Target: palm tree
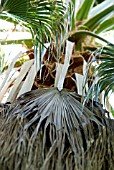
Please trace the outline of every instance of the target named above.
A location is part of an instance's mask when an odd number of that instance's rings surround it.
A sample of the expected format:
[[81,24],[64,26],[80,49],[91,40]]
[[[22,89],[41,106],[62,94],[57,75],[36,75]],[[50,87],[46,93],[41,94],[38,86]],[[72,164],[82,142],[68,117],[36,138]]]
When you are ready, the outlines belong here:
[[[0,128],[0,168],[4,170],[8,169],[11,170],[13,169],[18,170],[22,169],[29,170],[27,169],[34,170],[39,169],[43,170],[50,169],[61,170],[66,169],[70,170],[74,169],[78,170],[91,170],[96,167],[97,170],[113,169],[113,154],[114,150],[112,130],[110,126],[109,121],[105,116],[106,112],[98,102],[90,101],[83,106],[81,102],[83,101],[83,96],[78,95],[73,89],[73,91],[63,88],[64,78],[67,71],[68,63],[64,63],[62,71],[63,73],[65,70],[65,75],[60,77],[56,83],[56,87],[48,88],[40,88],[34,91],[27,92],[19,97],[16,102],[12,103],[10,107],[7,110],[8,104],[1,106],[6,108],[6,112],[3,110],[1,111],[2,121]],[[6,17],[6,13],[12,20],[12,17],[20,21],[25,25],[30,28],[33,34],[34,45],[36,46],[38,41],[42,43],[45,38],[50,41],[50,37],[58,32],[55,28],[55,22],[60,31],[63,25],[64,7],[60,1],[30,1],[19,1],[17,2],[9,0],[6,1],[1,1],[1,11],[4,17]],[[89,34],[96,36],[97,35],[84,30],[70,36],[69,40],[75,41],[77,45],[77,40],[84,35],[84,38]],[[72,55],[72,51],[74,44],[70,42],[71,51],[65,50],[65,57]],[[61,16],[58,23],[57,15]],[[66,47],[70,44],[67,40]],[[16,10],[18,6],[20,12]],[[39,24],[40,28],[36,25]],[[39,15],[40,11],[42,15]],[[110,11],[112,11],[111,7]]]

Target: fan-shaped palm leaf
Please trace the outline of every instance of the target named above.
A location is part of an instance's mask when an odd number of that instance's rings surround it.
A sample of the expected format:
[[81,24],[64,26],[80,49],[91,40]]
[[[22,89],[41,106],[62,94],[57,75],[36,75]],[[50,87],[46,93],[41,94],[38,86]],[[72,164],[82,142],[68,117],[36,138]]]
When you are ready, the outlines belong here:
[[[1,128],[0,135],[0,159],[0,164],[3,169],[7,168],[10,170],[14,169],[17,170],[23,169],[27,170],[29,169],[34,170],[38,169],[47,170],[51,169],[52,170],[61,170],[66,169],[70,170],[74,169],[79,170],[88,170],[92,170],[95,166],[97,170],[101,170],[107,151],[110,156],[111,152],[106,150],[107,146],[110,148],[110,128],[105,128],[109,125],[104,115],[105,111],[96,103],[94,111],[92,112],[88,109],[91,105],[84,108],[82,113],[81,97],[74,92],[70,92],[64,89],[61,91],[59,91],[55,88],[51,88],[49,89],[41,89],[29,92],[21,96],[16,102],[9,110],[7,115],[7,119],[4,124]],[[112,165],[112,161],[110,158],[110,168]],[[106,133],[108,133],[107,139],[106,137]]]

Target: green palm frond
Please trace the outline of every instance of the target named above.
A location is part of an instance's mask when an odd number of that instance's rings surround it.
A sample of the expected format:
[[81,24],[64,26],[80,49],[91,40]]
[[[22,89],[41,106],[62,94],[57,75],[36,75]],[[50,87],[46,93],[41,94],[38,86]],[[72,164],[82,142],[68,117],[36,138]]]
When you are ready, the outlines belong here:
[[95,0],[89,0],[91,1],[84,0],[83,4],[81,6],[76,15],[76,19],[79,21],[80,19],[80,21],[84,20],[88,18],[88,15],[90,11],[93,6],[93,5],[95,2]]
[[87,95],[87,99],[89,96],[89,95],[93,97],[96,101],[97,100],[99,99],[99,95],[104,91],[105,92],[104,97],[104,102],[106,97],[109,93],[110,92],[114,92],[114,45],[112,44],[108,44],[108,45],[99,49],[92,54],[96,55],[96,56],[90,64],[91,65],[93,63],[100,62],[96,67],[94,71],[89,79],[87,77],[87,81],[91,79],[95,73],[96,77],[95,78],[93,81],[92,86],[91,86]]
[[107,31],[112,29],[113,31],[114,23],[114,16],[113,16],[108,19],[104,20],[104,22],[103,22],[99,25],[95,31],[98,35],[99,33]]
[[[51,42],[51,44],[53,39],[56,43],[56,38],[61,36],[66,29],[66,25],[64,21],[66,9],[65,4],[60,0],[39,0],[16,0],[18,1],[12,0],[1,0],[0,9],[0,15],[2,19],[6,19],[10,17],[11,21],[20,22],[25,26],[29,28],[32,34],[32,38],[34,47],[34,53],[36,65],[36,69],[40,67],[41,69],[41,53],[45,42]],[[39,45],[39,49],[38,51],[38,47]]]
[[113,16],[112,12],[114,11],[114,5],[112,5],[110,6],[99,13],[99,12],[94,16],[88,20],[83,24],[82,28],[83,30],[83,27],[87,28],[89,30],[94,31],[98,28],[96,27],[99,27],[100,23],[101,25],[103,21],[104,23],[104,19],[105,21],[108,17],[108,19],[112,17]]
[[[108,127],[108,122],[105,116],[105,112],[100,105],[96,103],[95,108],[91,113],[92,103],[86,107],[82,110],[81,97],[74,92],[68,91],[65,89],[59,91],[55,88],[48,89],[40,89],[23,94],[16,102],[8,111],[7,116],[7,120],[3,124],[0,131],[0,158],[0,165],[2,165],[2,168],[7,167],[11,170],[13,169],[17,170],[22,169],[28,170],[29,169],[37,170],[35,169],[50,170],[61,170],[66,169],[70,170],[74,169],[79,170],[87,170],[91,170],[95,167],[99,170],[103,167],[106,151],[110,155],[109,151],[106,150],[107,146],[110,147],[110,128],[105,128]],[[106,136],[107,132],[109,134],[106,141]],[[112,162],[111,158],[109,162]]]
[[22,23],[26,26],[30,28],[36,36],[37,40],[41,41],[42,42],[47,38],[53,37],[52,36],[53,32],[54,34],[57,33],[58,30],[62,30],[63,28],[63,22],[65,10],[65,7],[61,0],[56,1],[40,0],[42,1],[36,0],[38,1],[32,0],[16,0],[18,1],[12,0],[1,0],[0,11],[0,16],[5,18],[8,17]]
[[[70,35],[69,33],[69,40],[70,40],[76,43],[76,49],[81,51],[83,42],[87,45],[87,43],[91,43],[91,39],[87,39],[88,33],[82,33],[82,35],[79,33],[78,32],[82,31],[80,30],[87,31],[91,32],[91,34],[95,34],[94,33],[98,34],[102,32],[106,32],[108,30],[112,29],[114,24],[113,20],[114,16],[113,13],[114,9],[114,5],[111,0],[106,0],[94,7],[93,4],[94,6],[95,1],[90,0],[88,3],[88,0],[80,1],[81,0],[75,1],[72,0],[72,2],[74,6],[78,5],[79,7],[79,10],[75,10],[74,8],[74,11],[71,16],[73,16],[70,18],[73,18],[71,22],[72,24],[72,31]],[[79,4],[80,4],[82,5],[79,6]]]

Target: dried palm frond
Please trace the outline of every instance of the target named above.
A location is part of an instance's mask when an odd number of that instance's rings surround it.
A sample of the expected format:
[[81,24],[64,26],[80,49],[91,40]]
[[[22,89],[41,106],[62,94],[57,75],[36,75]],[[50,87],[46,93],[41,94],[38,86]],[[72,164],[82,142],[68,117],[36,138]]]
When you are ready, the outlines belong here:
[[[105,116],[105,112],[99,104],[90,102],[87,106],[85,106],[82,111],[81,97],[74,92],[69,91],[65,89],[59,91],[55,88],[51,88],[47,89],[40,89],[25,93],[19,97],[15,104],[12,105],[8,111],[4,123],[1,128],[0,133],[0,168],[10,170],[14,169],[17,170],[71,170],[94,170],[92,169],[99,170],[107,166],[104,165],[106,159],[110,158],[108,161],[108,168],[113,168],[112,154],[113,150],[112,139],[112,133],[110,128],[108,119]],[[90,111],[92,107],[94,110]]]

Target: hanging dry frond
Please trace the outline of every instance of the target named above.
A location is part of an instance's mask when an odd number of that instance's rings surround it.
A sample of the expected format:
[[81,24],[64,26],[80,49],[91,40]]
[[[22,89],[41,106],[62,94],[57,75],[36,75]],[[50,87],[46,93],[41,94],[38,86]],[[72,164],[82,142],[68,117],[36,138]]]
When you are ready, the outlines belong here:
[[[81,97],[74,92],[68,91],[65,89],[59,91],[55,88],[51,88],[47,89],[40,89],[26,93],[19,97],[15,104],[11,106],[7,113],[4,123],[1,128],[0,133],[0,165],[3,170],[7,169],[10,170],[14,169],[17,170],[65,170],[100,170],[105,166],[105,160],[109,158],[108,163],[109,168],[111,169],[113,165],[114,160],[112,161],[113,157],[111,157],[114,148],[113,148],[111,136],[112,134],[110,129],[108,120],[105,116],[105,112],[102,108],[98,103],[93,103],[94,108],[91,101],[82,110]],[[92,107],[94,109],[91,111]]]

